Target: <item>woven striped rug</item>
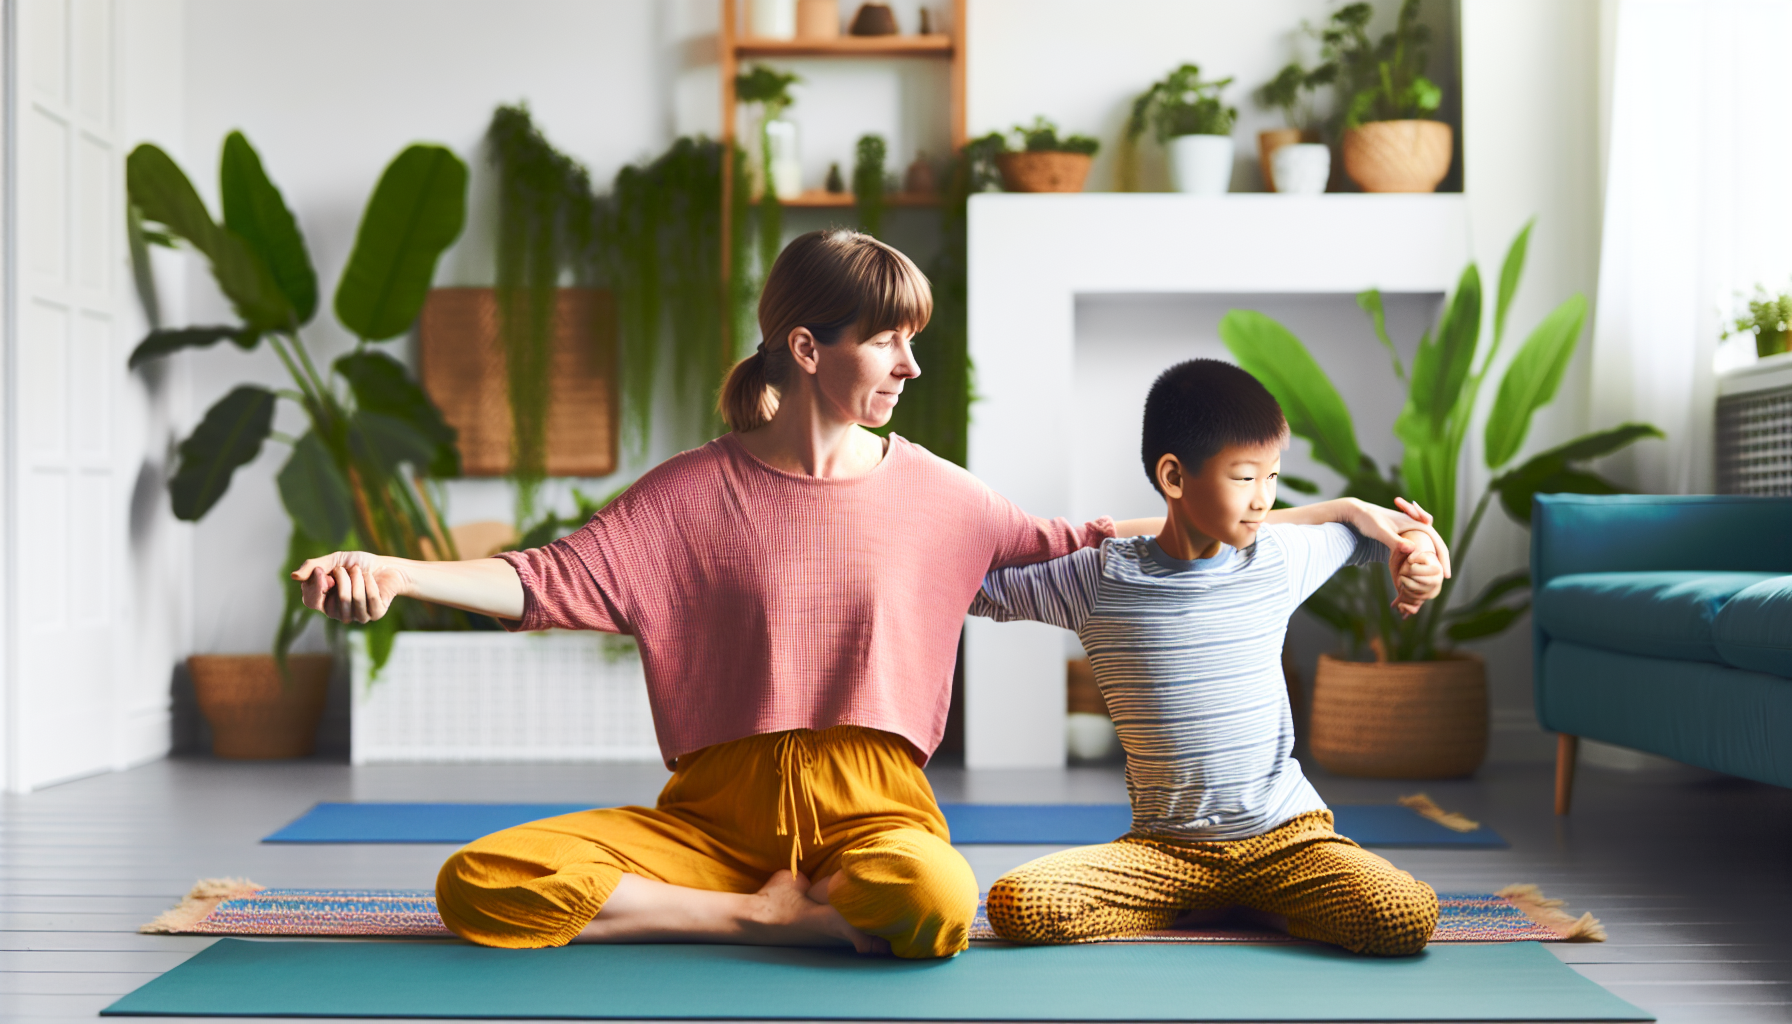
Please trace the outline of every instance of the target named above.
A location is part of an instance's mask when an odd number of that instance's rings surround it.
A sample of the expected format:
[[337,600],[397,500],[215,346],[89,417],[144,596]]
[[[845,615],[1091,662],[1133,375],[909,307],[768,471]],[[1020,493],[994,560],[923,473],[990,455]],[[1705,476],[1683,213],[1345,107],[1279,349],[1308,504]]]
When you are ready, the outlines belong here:
[[[433,892],[426,890],[349,890],[265,888],[242,879],[216,879],[199,882],[181,903],[140,930],[147,933],[270,936],[454,938],[438,916]],[[1440,920],[1431,942],[1604,941],[1604,930],[1589,913],[1577,919],[1561,910],[1561,901],[1544,898],[1535,886],[1510,886],[1496,894],[1439,894]],[[1167,930],[1098,941],[1193,943],[1298,942],[1282,932],[1255,929],[1200,927]],[[969,937],[974,941],[999,941],[980,906]]]

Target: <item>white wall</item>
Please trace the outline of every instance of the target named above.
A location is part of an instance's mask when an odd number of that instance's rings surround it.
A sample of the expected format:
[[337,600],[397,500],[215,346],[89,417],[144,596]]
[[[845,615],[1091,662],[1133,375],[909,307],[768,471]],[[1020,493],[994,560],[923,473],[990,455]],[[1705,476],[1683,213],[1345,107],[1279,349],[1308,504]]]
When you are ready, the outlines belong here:
[[[465,239],[444,262],[440,283],[486,283],[490,277],[491,202],[478,143],[494,105],[526,98],[549,136],[605,182],[622,163],[656,153],[678,133],[716,131],[715,4],[705,0],[131,0],[122,4],[123,143],[156,140],[177,157],[214,204],[216,151],[225,132],[240,127],[254,141],[300,219],[328,294],[347,255],[363,201],[386,161],[411,140],[441,141],[455,148],[474,167],[474,215]],[[1595,0],[1462,0],[1465,177],[1476,252],[1488,272],[1526,216],[1541,218],[1513,322],[1524,328],[1574,289],[1591,294],[1597,270],[1599,25]],[[169,523],[160,479],[171,445],[227,388],[245,380],[280,383],[278,365],[267,352],[246,355],[226,348],[184,355],[129,383],[118,418],[120,449],[131,453],[132,663],[120,666],[131,735],[153,733],[165,713],[168,666],[186,652],[265,650],[279,603],[277,569],[287,527],[271,479],[285,452],[273,444],[197,529]],[[1248,93],[1291,55],[1296,27],[1333,9],[1321,0],[1271,0],[1247,6],[1218,0],[1118,0],[1100,6],[1061,0],[972,0],[968,126],[976,133],[1049,114],[1067,129],[1100,134],[1105,148],[1090,188],[1110,187],[1112,154],[1128,101],[1144,86],[1184,59],[1240,78],[1229,97],[1241,109],[1238,187],[1255,188],[1253,133],[1280,118],[1249,103]],[[928,108],[937,85],[927,68],[867,79],[854,69],[809,60],[794,115],[803,126],[806,173],[816,177],[866,129],[890,135],[897,169],[943,127],[902,107]],[[175,257],[159,259],[169,320],[203,324],[226,314],[208,279]],[[1528,715],[1528,642],[1521,632],[1496,653],[1496,708],[1503,722],[1521,729]],[[1577,361],[1558,410],[1540,417],[1531,448],[1558,441],[1580,426],[1586,375]],[[1523,562],[1523,531],[1495,522],[1465,584]],[[475,482],[454,487],[452,518],[507,516],[510,498],[499,486]],[[345,342],[325,306],[309,336],[325,357]],[[895,4],[904,25],[912,27],[917,0]],[[1452,9],[1434,4],[1433,20],[1448,29]],[[119,744],[141,757],[139,738]]]

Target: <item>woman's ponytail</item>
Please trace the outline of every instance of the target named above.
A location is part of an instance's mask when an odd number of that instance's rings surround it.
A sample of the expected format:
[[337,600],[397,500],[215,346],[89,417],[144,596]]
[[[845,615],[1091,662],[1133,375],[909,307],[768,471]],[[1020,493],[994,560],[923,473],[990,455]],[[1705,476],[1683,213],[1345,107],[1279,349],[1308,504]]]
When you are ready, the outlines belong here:
[[767,377],[767,357],[762,349],[739,361],[732,369],[721,390],[718,401],[718,410],[729,429],[743,433],[751,431],[771,420],[778,406],[777,392]]

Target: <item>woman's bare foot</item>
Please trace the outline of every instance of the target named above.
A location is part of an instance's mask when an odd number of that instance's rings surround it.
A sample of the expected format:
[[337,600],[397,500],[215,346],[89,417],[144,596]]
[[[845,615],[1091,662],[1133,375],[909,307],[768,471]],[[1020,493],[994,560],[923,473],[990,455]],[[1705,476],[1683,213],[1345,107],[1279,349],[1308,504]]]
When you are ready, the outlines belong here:
[[780,869],[756,892],[754,914],[746,929],[748,941],[763,944],[817,946],[850,944],[862,955],[888,955],[889,947],[887,941],[854,928],[826,900],[827,891],[837,875],[812,885],[804,876]]

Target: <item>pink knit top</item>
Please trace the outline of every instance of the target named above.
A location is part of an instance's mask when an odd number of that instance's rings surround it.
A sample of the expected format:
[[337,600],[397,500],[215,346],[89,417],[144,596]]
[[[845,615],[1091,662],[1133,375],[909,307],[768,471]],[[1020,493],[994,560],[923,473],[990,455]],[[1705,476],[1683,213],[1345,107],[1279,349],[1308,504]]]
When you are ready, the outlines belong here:
[[883,461],[866,476],[822,480],[778,471],[750,454],[731,434],[654,468],[577,532],[542,548],[499,555],[516,568],[525,592],[525,612],[515,629],[574,628],[633,634],[638,641],[661,751],[669,767],[684,753],[751,735],[852,724],[890,732],[908,741],[923,764],[943,737],[961,622],[987,570],[1054,558],[1114,535],[1113,521],[1104,518],[1082,527],[1028,516],[963,470],[893,434]]

